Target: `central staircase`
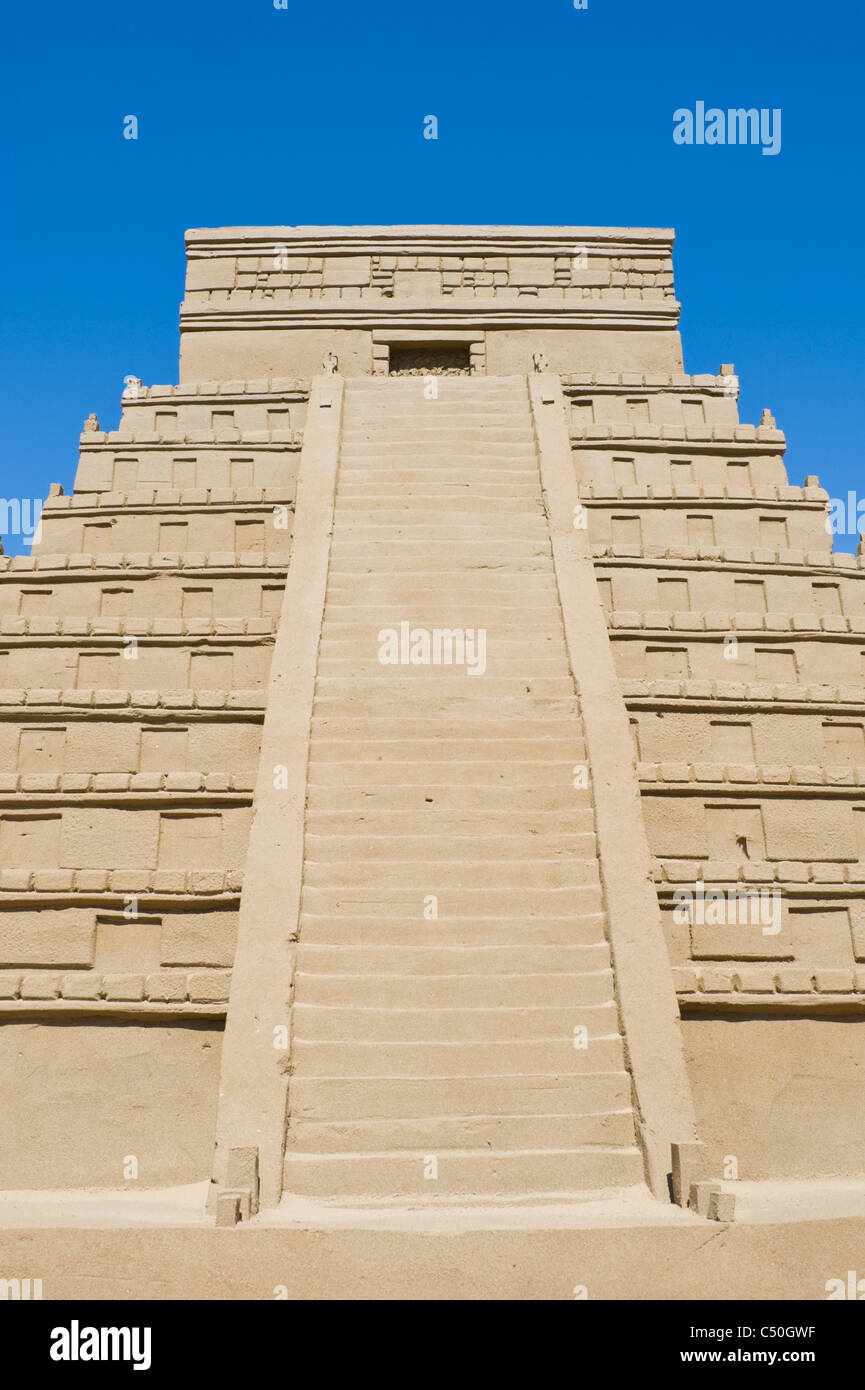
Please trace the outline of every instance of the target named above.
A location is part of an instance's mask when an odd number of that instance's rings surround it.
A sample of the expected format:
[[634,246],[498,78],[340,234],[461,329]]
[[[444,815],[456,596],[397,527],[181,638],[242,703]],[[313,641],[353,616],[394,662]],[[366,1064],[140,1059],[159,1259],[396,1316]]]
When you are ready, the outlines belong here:
[[[285,1192],[345,1205],[564,1201],[643,1183],[605,919],[580,706],[567,655],[525,378],[441,378],[435,399],[421,377],[346,382],[335,513],[310,746],[302,902],[292,1032],[292,1068],[284,1177]],[[382,664],[380,633],[400,626],[486,632],[486,664],[472,674],[465,664]]]

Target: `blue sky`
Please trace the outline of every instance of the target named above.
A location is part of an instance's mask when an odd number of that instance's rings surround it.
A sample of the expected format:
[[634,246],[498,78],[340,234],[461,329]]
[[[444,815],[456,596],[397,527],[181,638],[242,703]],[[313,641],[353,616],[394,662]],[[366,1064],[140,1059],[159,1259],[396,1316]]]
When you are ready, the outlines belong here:
[[[0,225],[5,282],[2,300],[3,496],[42,497],[53,480],[72,488],[80,423],[93,410],[107,428],[116,427],[124,375],[166,383],[177,380],[177,310],[183,289],[185,228],[228,224],[497,223],[673,226],[686,370],[700,373],[732,360],[741,378],[741,418],[754,422],[768,405],[787,434],[790,481],[815,473],[834,496],[862,486],[860,424],[865,368],[860,240],[863,205],[861,92],[862,8],[854,2],[818,6],[797,0],[727,0],[721,5],[600,0],[577,12],[571,0],[360,4],[257,0],[152,0],[141,7],[115,0],[21,4],[7,14],[0,119],[5,214]],[[676,146],[672,113],[699,100],[708,106],[782,109],[782,152],[769,158],[756,147]],[[439,140],[422,139],[423,117],[438,116]],[[138,116],[139,140],[123,140],[123,117]]]

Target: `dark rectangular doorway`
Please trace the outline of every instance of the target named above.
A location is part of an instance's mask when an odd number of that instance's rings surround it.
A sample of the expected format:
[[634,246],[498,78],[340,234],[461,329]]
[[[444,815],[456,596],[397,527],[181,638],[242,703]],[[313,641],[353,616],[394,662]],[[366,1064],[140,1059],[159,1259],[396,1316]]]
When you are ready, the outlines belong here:
[[440,342],[392,343],[389,354],[389,375],[468,375],[470,371],[470,350],[469,343]]

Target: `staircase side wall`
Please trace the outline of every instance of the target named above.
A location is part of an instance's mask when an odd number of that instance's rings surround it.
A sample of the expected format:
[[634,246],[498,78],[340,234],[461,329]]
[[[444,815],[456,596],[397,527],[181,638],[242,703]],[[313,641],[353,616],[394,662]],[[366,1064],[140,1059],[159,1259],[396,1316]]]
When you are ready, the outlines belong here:
[[326,585],[338,458],[343,389],[342,379],[334,376],[313,379],[298,484],[294,543],[268,690],[268,700],[241,904],[237,946],[223,1050],[214,1177],[216,1183],[225,1183],[229,1151],[234,1147],[258,1148],[262,1205],[275,1205],[280,1197],[290,1049],[291,994],[303,871],[304,823],[309,742],[315,678]]
[[579,496],[571,459],[562,388],[553,375],[534,375],[529,382],[558,585],[570,661],[580,696],[595,803],[598,850],[621,1018],[633,1082],[638,1123],[649,1185],[657,1197],[666,1197],[671,1144],[694,1139],[693,1107],[680,1034],[678,1009],[654,885],[628,723],[597,588],[586,528],[580,526]]

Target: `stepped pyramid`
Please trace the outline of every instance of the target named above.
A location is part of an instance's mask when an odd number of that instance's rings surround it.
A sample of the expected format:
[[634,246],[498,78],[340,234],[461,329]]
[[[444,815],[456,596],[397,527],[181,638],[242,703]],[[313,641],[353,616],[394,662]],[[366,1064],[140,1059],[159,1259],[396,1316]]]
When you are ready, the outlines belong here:
[[861,1176],[861,1023],[865,999],[865,592],[861,557],[833,551],[828,498],[815,476],[789,483],[782,434],[768,410],[755,425],[739,421],[736,370],[684,373],[669,230],[638,228],[237,228],[190,231],[178,386],[126,381],[118,430],[86,420],[73,492],[54,484],[30,555],[0,557],[0,1052],[9,1085],[0,1166],[3,1189],[172,1187],[210,1180],[209,1212],[223,1225],[289,1210],[511,1208],[677,1196],[674,1153],[715,1179],[730,1159],[752,1181]]

